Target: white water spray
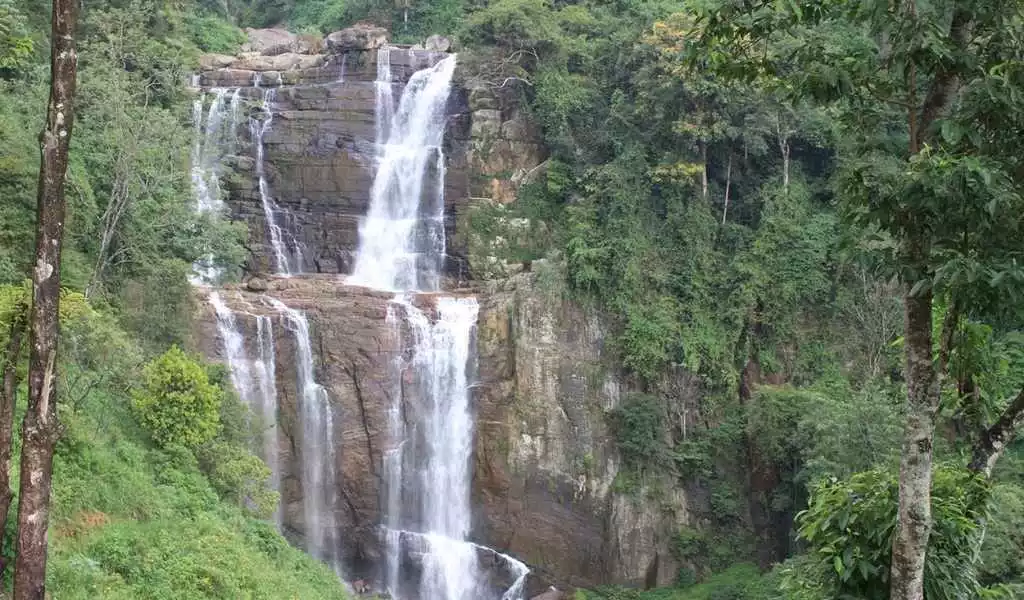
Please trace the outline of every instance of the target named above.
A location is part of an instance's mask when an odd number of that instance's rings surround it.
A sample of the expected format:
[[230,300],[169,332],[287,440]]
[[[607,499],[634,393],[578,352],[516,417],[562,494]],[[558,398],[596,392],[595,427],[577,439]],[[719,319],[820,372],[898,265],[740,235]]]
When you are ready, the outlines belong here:
[[386,50],[382,50],[378,58],[377,105],[377,143],[387,135],[371,191],[371,201],[368,213],[360,226],[360,242],[355,266],[349,281],[354,284],[389,290],[437,290],[445,251],[443,182],[444,178],[444,159],[442,147],[446,119],[445,111],[456,60],[453,54],[432,67],[416,72],[405,87],[397,108],[391,113],[390,71]]
[[[275,367],[275,353],[271,321],[268,316],[243,314],[256,320],[257,328],[256,357],[249,357],[245,347],[245,339],[239,327],[236,315],[225,303],[217,292],[212,292],[208,298],[216,313],[218,333],[222,341],[231,381],[240,399],[258,419],[259,437],[255,451],[264,460],[271,472],[271,487],[275,490],[280,490],[280,473],[278,457],[276,376]],[[274,515],[275,523],[280,524],[280,509]]]
[[[276,93],[275,88],[264,88],[260,114],[250,117],[250,133],[255,149],[255,168],[260,198],[274,256],[276,273],[284,275],[290,275],[302,272],[303,260],[302,247],[295,238],[290,236],[291,249],[286,245],[285,238],[287,234],[281,222],[283,217],[288,217],[285,211],[276,203],[271,194],[265,166],[265,135],[270,129],[273,122],[273,103]],[[254,83],[259,88],[260,82],[258,77]]]
[[277,299],[266,297],[266,301],[284,317],[287,328],[295,335],[297,382],[299,397],[299,416],[301,428],[300,449],[303,513],[307,551],[333,568],[341,576],[340,567],[334,534],[335,530],[334,509],[336,501],[335,452],[333,416],[328,392],[315,379],[312,347],[308,320],[302,312],[289,307]]

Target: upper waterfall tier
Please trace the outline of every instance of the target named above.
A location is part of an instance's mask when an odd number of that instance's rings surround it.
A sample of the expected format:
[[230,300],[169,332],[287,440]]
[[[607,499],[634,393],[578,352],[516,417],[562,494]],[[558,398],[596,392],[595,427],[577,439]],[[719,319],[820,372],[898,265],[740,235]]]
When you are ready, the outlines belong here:
[[[393,106],[391,93],[377,93],[376,108],[378,165],[371,190],[371,201],[368,212],[360,226],[360,243],[350,283],[376,288],[399,291],[410,290],[438,290],[446,247],[444,220],[445,157],[442,145],[447,119],[446,109],[457,57],[450,55],[433,66],[415,73],[403,90],[397,108]],[[391,69],[379,69],[377,85],[387,89],[391,84]],[[384,49],[380,53],[385,61],[391,51]]]
[[[267,129],[247,128],[243,118],[237,148],[224,148],[218,186],[223,189],[233,218],[248,222],[250,233],[250,270],[263,273],[351,273],[359,240],[359,225],[370,210],[373,185],[379,159],[375,126],[378,53],[369,51],[329,57],[331,62],[316,67],[279,72],[259,72],[230,68],[204,72],[198,77],[200,86],[215,91],[226,90],[229,99],[239,87],[245,116],[258,112],[268,86],[274,89],[271,114],[260,122],[273,121]],[[444,97],[436,146],[443,146],[444,190],[438,197],[446,198],[436,220],[441,237],[454,237],[458,206],[473,195],[468,170],[471,130],[467,92],[460,90]],[[412,75],[445,59],[447,54],[393,48],[387,55],[394,98],[398,98]],[[268,205],[279,218],[274,228],[265,223]],[[438,271],[459,273],[458,261],[439,266]],[[253,147],[259,141],[263,160],[257,160]],[[288,250],[298,249],[302,252],[282,252],[281,237]],[[342,82],[342,59],[345,71]]]
[[[280,218],[277,223],[286,247],[301,249],[301,261],[295,252],[287,254],[290,273],[352,273],[360,240],[359,227],[370,211],[381,146],[378,131],[377,102],[387,91],[397,101],[414,73],[435,66],[449,54],[390,47],[386,65],[380,63],[377,49],[308,57],[316,66],[295,65],[284,71],[258,71],[236,67],[265,67],[239,58],[230,67],[208,70],[196,76],[196,83],[207,95],[206,114],[217,97],[221,97],[222,117],[215,125],[225,132],[213,141],[219,146],[201,145],[195,163],[206,169],[212,160],[219,161],[216,182],[209,182],[208,170],[197,171],[198,183],[218,188],[232,218],[249,224],[249,272],[266,274],[281,271],[271,228],[265,223],[268,204]],[[444,161],[430,164],[428,170],[438,172],[443,165],[443,207],[431,222],[430,235],[446,239],[442,262],[436,269],[441,275],[464,280],[469,277],[465,249],[455,229],[473,199],[490,198],[500,202],[510,201],[517,185],[542,162],[544,156],[538,129],[529,123],[520,109],[520,91],[513,85],[497,88],[474,82],[456,68],[442,112],[444,117],[438,154]],[[262,135],[264,188],[270,195],[261,195],[251,117],[266,121],[260,110],[268,87],[273,89],[271,125]],[[391,86],[381,86],[379,72],[386,66]]]

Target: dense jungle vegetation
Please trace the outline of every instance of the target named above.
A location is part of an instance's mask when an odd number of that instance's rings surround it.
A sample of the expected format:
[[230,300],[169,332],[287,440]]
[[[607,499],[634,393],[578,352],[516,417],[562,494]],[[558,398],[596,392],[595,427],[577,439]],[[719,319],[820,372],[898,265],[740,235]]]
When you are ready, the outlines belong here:
[[[553,272],[556,292],[606,311],[617,326],[613,347],[644,390],[608,416],[630,474],[615,483],[625,493],[656,494],[668,484],[710,490],[711,526],[672,532],[682,568],[676,587],[643,591],[616,587],[576,593],[586,599],[885,598],[891,593],[890,563],[923,557],[924,595],[930,600],[1009,597],[1024,591],[1024,446],[992,444],[1016,424],[1024,378],[1021,157],[1024,146],[1024,16],[1021,2],[993,0],[892,2],[716,0],[98,0],[84,3],[81,19],[78,117],[68,178],[60,396],[65,428],[56,456],[49,584],[55,598],[336,597],[330,573],[287,546],[268,523],[264,467],[245,450],[248,432],[220,372],[175,349],[188,338],[188,265],[212,249],[230,267],[241,255],[242,231],[194,214],[189,187],[190,103],[183,86],[201,52],[231,52],[244,39],[238,27],[279,25],[319,34],[365,19],[389,26],[396,41],[418,41],[433,32],[453,37],[479,79],[518,92],[543,131],[551,155],[510,206],[477,206],[468,223],[510,241],[502,258]],[[23,310],[33,244],[37,151],[48,81],[48,5],[28,0],[0,1],[0,342]],[[903,493],[922,489],[931,495],[927,555],[909,527],[921,514],[897,515]],[[152,410],[174,376],[191,382],[189,420],[180,422]],[[674,376],[697,374],[705,397],[695,413],[670,393]],[[9,518],[3,550],[9,557],[14,521]]]

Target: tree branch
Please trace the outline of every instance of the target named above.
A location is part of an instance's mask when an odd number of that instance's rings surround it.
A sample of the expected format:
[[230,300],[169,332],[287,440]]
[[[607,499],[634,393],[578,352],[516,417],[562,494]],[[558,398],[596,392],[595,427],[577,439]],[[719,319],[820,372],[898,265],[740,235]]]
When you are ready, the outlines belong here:
[[993,425],[983,432],[974,447],[972,459],[969,465],[969,470],[989,476],[996,462],[1009,444],[1015,437],[1017,428],[1024,425],[1024,389],[1022,389]]

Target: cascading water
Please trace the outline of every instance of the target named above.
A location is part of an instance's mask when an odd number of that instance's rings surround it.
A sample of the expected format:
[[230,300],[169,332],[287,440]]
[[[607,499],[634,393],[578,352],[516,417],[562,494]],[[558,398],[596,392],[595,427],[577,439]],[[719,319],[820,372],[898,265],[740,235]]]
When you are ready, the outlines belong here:
[[[280,473],[278,457],[276,376],[275,369],[275,353],[271,319],[264,315],[245,315],[256,320],[257,328],[256,357],[250,358],[245,347],[245,338],[238,326],[236,315],[225,303],[217,292],[209,294],[209,301],[216,311],[218,333],[223,343],[231,381],[241,400],[259,420],[256,424],[259,428],[260,434],[258,446],[255,450],[271,471],[271,488],[278,491],[280,484]],[[275,522],[280,526],[280,510],[275,511]]]
[[369,211],[360,226],[360,244],[350,283],[386,290],[437,290],[445,251],[443,182],[444,178],[444,160],[442,145],[445,127],[445,111],[456,60],[453,54],[432,67],[414,73],[404,89],[397,108],[391,113],[390,68],[384,66],[389,59],[388,50],[382,50],[378,58],[377,105],[377,128],[378,142],[388,131],[372,187]]
[[[400,382],[387,416],[391,448],[384,451],[384,538],[387,554],[385,585],[392,598],[401,599],[403,583],[403,548],[414,545],[421,561],[419,582],[414,596],[422,600],[479,600],[493,597],[476,558],[481,551],[495,553],[515,581],[501,598],[511,600],[521,599],[527,568],[519,561],[467,541],[472,525],[470,497],[474,425],[470,402],[470,370],[478,304],[474,298],[436,297],[436,320],[415,305],[410,297],[399,293],[388,309],[388,322],[399,337],[404,331],[412,342],[407,366],[399,356],[397,369],[411,373],[412,414],[402,415],[407,398]],[[368,213],[360,227],[360,245],[349,283],[398,292],[438,290],[445,251],[444,216],[444,158],[442,150],[447,104],[456,58],[452,55],[412,75],[394,108],[389,48],[379,50],[376,89],[376,126],[378,161]],[[408,431],[405,424],[407,418],[414,420]],[[405,473],[408,464],[415,472]]]
[[265,297],[266,301],[284,317],[287,327],[295,336],[296,352],[297,385],[299,393],[299,416],[302,432],[299,447],[302,467],[301,476],[303,511],[307,549],[309,553],[333,567],[340,577],[341,571],[338,557],[333,512],[336,501],[335,453],[333,416],[328,392],[315,380],[312,347],[308,320],[302,312],[289,307],[277,299]]
[[[237,141],[237,126],[239,122],[240,90],[231,90],[224,88],[214,88],[208,93],[199,94],[193,104],[193,120],[195,141],[191,158],[191,175],[192,187],[198,213],[217,213],[223,209],[219,171],[222,156],[230,152]],[[220,278],[221,270],[215,266],[215,260],[211,253],[196,262],[193,266],[192,281],[197,284],[212,284]],[[208,96],[212,96],[207,110],[206,103]],[[231,93],[230,103],[226,100]]]
[[[273,121],[273,102],[275,95],[275,88],[264,88],[261,106],[261,110],[250,117],[250,133],[255,149],[255,168],[259,193],[275,261],[275,268],[278,274],[290,275],[302,272],[303,258],[302,247],[295,238],[291,237],[291,251],[285,243],[286,232],[281,223],[282,217],[288,217],[284,210],[280,208],[271,196],[265,165],[265,135],[269,131]],[[259,87],[259,79],[255,83]]]

